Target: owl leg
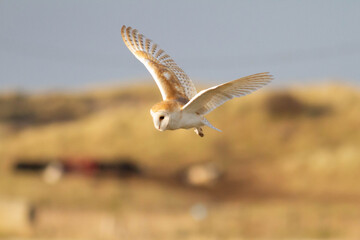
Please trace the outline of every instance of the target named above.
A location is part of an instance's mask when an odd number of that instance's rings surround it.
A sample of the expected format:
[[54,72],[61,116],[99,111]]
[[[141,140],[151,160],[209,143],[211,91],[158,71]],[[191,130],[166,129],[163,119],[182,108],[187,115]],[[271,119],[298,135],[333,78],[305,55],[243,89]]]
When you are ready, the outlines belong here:
[[202,128],[198,127],[194,129],[195,133],[199,135],[200,137],[204,137],[204,134]]

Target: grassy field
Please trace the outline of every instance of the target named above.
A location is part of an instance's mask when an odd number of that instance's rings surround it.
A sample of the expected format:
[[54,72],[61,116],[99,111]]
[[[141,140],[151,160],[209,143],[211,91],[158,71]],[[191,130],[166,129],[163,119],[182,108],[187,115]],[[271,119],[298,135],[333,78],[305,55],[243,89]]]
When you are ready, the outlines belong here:
[[[360,190],[358,186],[360,165],[360,89],[337,85],[321,85],[278,90],[262,90],[252,95],[229,102],[209,115],[208,120],[223,132],[205,128],[205,138],[200,138],[191,130],[159,132],[154,129],[149,111],[150,107],[160,99],[160,95],[154,87],[126,87],[74,93],[51,93],[36,95],[20,93],[3,93],[0,98],[0,196],[12,199],[25,199],[37,208],[36,221],[25,237],[35,238],[90,239],[358,239],[360,235]],[[54,185],[47,185],[39,175],[13,173],[12,166],[19,158],[28,161],[51,161],[65,157],[89,157],[111,161],[121,158],[130,158],[143,170],[141,175],[128,179],[120,179],[79,176],[75,175],[66,176]],[[201,186],[192,186],[183,182],[179,176],[182,171],[193,164],[211,163],[222,171],[222,177],[212,184]],[[9,237],[24,234],[0,232],[0,236]]]

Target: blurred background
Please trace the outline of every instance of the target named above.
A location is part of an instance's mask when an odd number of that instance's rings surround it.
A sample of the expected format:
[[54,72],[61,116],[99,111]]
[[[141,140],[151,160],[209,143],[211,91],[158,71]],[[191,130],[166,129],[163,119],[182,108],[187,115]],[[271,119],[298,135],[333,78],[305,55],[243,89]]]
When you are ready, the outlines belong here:
[[[0,239],[145,239],[360,239],[360,189],[358,185],[360,169],[360,29],[360,3],[356,1],[143,1],[42,1],[0,0]],[[122,24],[135,28],[161,46],[193,80],[199,90],[244,76],[268,70],[276,79],[268,86],[248,96],[230,101],[208,115],[209,121],[223,133],[205,127],[205,138],[200,138],[191,130],[158,132],[153,126],[149,110],[153,104],[161,100],[160,93],[146,69],[129,51],[122,41],[120,31]]]

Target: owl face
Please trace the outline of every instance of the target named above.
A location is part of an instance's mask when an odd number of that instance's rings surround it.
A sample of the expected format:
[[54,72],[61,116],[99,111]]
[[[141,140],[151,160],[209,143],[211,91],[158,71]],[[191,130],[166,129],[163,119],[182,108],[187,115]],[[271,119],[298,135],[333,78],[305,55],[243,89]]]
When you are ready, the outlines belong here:
[[159,111],[155,112],[151,111],[150,112],[153,118],[154,126],[157,130],[161,131],[165,131],[167,128],[169,124],[170,120],[170,114],[169,114],[165,111]]

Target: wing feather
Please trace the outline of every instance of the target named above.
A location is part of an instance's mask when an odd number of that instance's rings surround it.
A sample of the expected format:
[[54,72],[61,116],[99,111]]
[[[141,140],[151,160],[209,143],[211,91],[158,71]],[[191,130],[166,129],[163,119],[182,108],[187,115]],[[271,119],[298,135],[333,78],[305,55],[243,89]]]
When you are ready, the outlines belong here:
[[163,56],[159,58],[159,61],[165,62],[163,61],[166,59],[171,57],[167,54],[163,55]]
[[151,54],[154,55],[156,51],[157,48],[157,44],[153,44],[151,51]]
[[160,57],[164,52],[164,50],[160,49],[159,49],[155,56],[156,59],[160,61]]
[[145,37],[141,34],[138,35],[138,36],[140,48],[142,51],[145,51],[144,42],[143,38]]
[[146,39],[145,42],[145,50],[146,52],[150,52],[150,48],[151,40],[150,39]]
[[130,33],[131,28],[127,28],[129,29],[126,29],[126,32],[127,42],[130,44],[126,46],[129,46],[127,47],[131,46],[131,49],[133,49],[137,50],[134,43],[133,42],[131,32]]
[[132,39],[134,43],[134,45],[136,49],[137,50],[141,51],[141,50],[137,36],[138,34],[138,32],[135,28],[132,32],[131,37],[132,35]]
[[122,26],[121,33],[122,37],[126,45],[129,49],[147,68],[155,80],[159,88],[164,100],[171,98],[181,98],[190,99],[194,97],[197,93],[196,89],[190,78],[186,74],[164,50],[160,49],[156,43],[154,43],[143,35],[139,34],[137,30],[130,27]]
[[266,72],[264,73],[260,73],[241,78],[236,80],[213,87],[202,91],[192,98],[188,103],[183,106],[183,111],[204,115],[212,111],[227,101],[235,97],[240,97],[249,94],[254,91],[260,88],[270,82],[274,78]]

